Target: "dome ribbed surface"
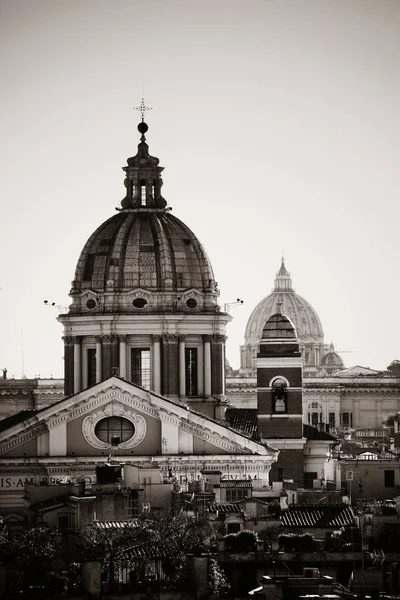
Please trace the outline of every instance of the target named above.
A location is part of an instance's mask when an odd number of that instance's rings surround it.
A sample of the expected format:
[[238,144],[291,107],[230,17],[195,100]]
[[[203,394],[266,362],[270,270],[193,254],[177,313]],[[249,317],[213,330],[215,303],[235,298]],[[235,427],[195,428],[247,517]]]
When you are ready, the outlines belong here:
[[321,362],[321,366],[324,367],[329,367],[344,368],[344,362],[342,358],[341,358],[339,354],[333,351],[330,351],[322,357]]
[[276,339],[297,339],[295,328],[293,324],[289,318],[284,315],[280,313],[276,313],[269,318],[265,324],[262,333],[261,340]]
[[274,314],[275,314],[280,302],[282,313],[286,315],[292,320],[297,332],[298,339],[302,341],[311,340],[323,340],[323,329],[319,318],[313,307],[302,297],[293,292],[273,292],[258,303],[249,318],[245,332],[245,344],[259,343],[265,322]]
[[142,210],[123,210],[106,221],[90,236],[82,251],[77,264],[74,285],[76,291],[88,289],[103,291],[111,284],[115,290],[124,290],[139,287],[151,290],[181,290],[193,288],[204,291],[214,289],[215,285],[212,267],[204,249],[192,231],[181,221],[165,210]]
[[261,338],[265,322],[273,315],[279,312],[288,316],[294,325],[300,342],[323,342],[323,329],[319,318],[316,312],[309,302],[294,292],[290,275],[285,266],[283,258],[280,268],[276,275],[275,286],[273,292],[260,301],[251,314],[248,321],[245,332],[245,344],[258,344]]

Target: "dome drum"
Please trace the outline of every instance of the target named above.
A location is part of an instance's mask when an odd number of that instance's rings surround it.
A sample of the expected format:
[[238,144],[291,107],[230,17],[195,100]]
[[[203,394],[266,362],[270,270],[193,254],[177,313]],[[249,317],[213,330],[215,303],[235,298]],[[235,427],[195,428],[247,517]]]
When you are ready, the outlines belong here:
[[139,315],[159,313],[174,313],[193,314],[204,313],[208,314],[220,312],[216,293],[205,293],[194,290],[189,290],[182,292],[156,292],[142,288],[123,292],[109,291],[98,293],[92,290],[87,290],[79,294],[71,294],[73,301],[69,308],[69,314],[83,315],[111,313]]

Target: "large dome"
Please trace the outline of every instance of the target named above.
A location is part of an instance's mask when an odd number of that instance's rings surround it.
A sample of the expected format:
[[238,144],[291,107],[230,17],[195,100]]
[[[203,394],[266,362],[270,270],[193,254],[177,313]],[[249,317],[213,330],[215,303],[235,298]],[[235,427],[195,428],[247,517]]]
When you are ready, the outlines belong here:
[[70,309],[71,313],[102,312],[130,312],[145,308],[145,312],[164,311],[214,312],[220,310],[216,300],[219,294],[210,262],[203,247],[192,231],[181,221],[173,215],[161,193],[163,167],[159,167],[159,159],[150,155],[144,134],[149,127],[143,122],[137,127],[142,135],[136,155],[127,159],[127,166],[123,167],[126,175],[125,182],[126,194],[117,213],[98,227],[85,244],[78,261],[70,295],[74,299]]
[[164,209],[148,211],[126,209],[113,216],[100,226],[90,237],[82,251],[77,264],[74,285],[76,292],[88,289],[102,292],[111,287],[120,291],[140,287],[155,291],[197,289],[205,292],[215,287],[213,271],[208,258],[202,246],[192,231],[180,220]]
[[290,275],[287,271],[283,259],[281,266],[275,280],[275,286],[271,294],[260,301],[251,314],[248,321],[245,332],[245,344],[259,343],[265,322],[274,314],[278,312],[279,305],[282,314],[287,315],[294,323],[300,343],[301,342],[323,341],[323,331],[321,323],[317,313],[310,303],[293,291]]
[[254,360],[266,321],[274,314],[280,312],[289,317],[295,326],[301,350],[305,359],[305,364],[311,366],[318,366],[323,352],[323,329],[317,313],[310,303],[294,292],[290,275],[286,268],[283,258],[282,263],[275,280],[275,286],[272,292],[258,303],[250,315],[245,332],[245,345],[241,347],[241,369],[254,370]]

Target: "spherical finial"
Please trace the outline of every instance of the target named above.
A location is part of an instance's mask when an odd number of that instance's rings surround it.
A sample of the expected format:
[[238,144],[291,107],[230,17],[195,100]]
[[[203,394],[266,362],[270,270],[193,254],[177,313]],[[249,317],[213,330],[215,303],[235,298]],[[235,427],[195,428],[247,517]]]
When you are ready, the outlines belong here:
[[137,128],[139,132],[143,135],[148,131],[148,125],[143,121],[141,122],[140,122]]

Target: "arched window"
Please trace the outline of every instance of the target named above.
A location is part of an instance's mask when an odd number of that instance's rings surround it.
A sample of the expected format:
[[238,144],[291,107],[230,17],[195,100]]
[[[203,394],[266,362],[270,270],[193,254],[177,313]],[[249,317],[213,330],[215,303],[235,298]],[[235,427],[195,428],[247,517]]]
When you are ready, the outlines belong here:
[[287,384],[286,380],[281,377],[278,377],[272,381],[272,409],[273,413],[287,413]]
[[146,206],[146,181],[144,180],[140,180],[140,190],[141,206]]

